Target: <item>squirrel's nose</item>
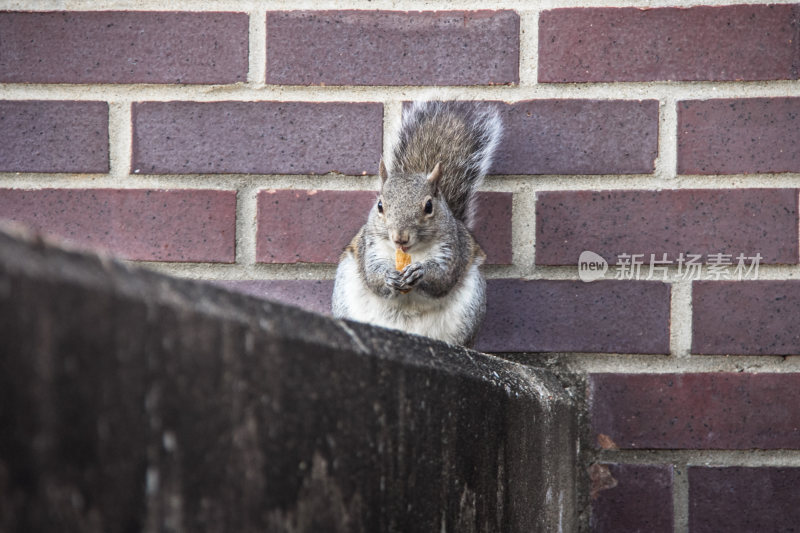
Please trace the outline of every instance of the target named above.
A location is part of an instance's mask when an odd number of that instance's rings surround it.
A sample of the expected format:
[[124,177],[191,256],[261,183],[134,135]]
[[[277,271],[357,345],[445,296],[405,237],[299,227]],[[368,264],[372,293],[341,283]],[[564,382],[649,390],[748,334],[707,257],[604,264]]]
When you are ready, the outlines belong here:
[[396,245],[401,246],[408,244],[409,240],[409,236],[407,230],[402,232],[392,232],[391,236],[393,241]]

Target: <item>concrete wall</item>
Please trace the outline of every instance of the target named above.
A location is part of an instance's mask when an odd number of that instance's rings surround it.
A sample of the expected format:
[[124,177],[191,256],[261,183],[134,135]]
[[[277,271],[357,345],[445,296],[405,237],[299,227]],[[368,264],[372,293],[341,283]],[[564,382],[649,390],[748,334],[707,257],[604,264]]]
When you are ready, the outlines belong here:
[[361,324],[340,322],[282,305],[234,294],[209,284],[179,280],[130,268],[110,260],[64,252],[34,240],[19,240],[0,235],[0,531],[144,531],[405,532],[572,531],[577,525],[578,415],[571,393],[551,374],[489,356]]

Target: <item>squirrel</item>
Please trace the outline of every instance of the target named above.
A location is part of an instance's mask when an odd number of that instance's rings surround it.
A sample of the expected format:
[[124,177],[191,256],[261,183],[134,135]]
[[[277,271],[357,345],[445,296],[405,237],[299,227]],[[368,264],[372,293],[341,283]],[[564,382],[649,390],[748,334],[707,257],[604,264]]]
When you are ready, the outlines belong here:
[[[382,158],[379,165],[381,189],[366,222],[342,253],[336,272],[332,303],[333,316],[401,330],[468,347],[472,347],[486,310],[485,280],[480,270],[486,256],[470,232],[475,210],[475,194],[490,167],[495,149],[501,138],[502,126],[498,110],[490,104],[433,100],[414,102],[405,109],[388,164]],[[411,256],[411,264],[400,270],[396,269],[395,256],[400,251]]]

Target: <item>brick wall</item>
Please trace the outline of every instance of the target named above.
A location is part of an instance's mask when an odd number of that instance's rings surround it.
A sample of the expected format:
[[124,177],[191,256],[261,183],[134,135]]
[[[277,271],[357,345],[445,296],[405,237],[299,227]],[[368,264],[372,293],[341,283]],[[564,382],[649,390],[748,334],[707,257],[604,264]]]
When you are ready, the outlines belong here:
[[[718,0],[698,0],[696,8],[678,9],[669,0],[467,1],[457,12],[446,2],[417,0],[351,2],[365,11],[342,11],[331,1],[179,0],[168,5],[154,0],[112,0],[63,2],[0,0],[0,78],[0,214],[83,246],[100,247],[169,274],[220,281],[234,288],[326,311],[339,250],[363,221],[374,196],[378,160],[404,101],[428,94],[435,85],[446,98],[499,101],[508,131],[482,198],[477,235],[489,253],[489,312],[478,348],[496,352],[538,352],[514,357],[587,377],[589,520],[594,531],[774,531],[799,522],[796,489],[800,476],[800,292],[798,193],[800,178],[800,3],[728,5]],[[592,251],[609,263],[603,281],[582,282],[576,265],[582,251]],[[760,258],[757,279],[734,279],[739,255]],[[644,261],[639,275],[619,267],[638,253]],[[696,253],[701,275],[677,260]]]

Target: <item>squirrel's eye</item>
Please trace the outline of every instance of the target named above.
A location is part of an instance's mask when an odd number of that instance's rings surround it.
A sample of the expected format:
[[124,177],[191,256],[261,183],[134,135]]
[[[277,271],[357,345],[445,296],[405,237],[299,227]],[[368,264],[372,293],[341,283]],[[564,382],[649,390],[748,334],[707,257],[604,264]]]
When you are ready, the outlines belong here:
[[377,205],[378,212],[382,214],[383,212],[383,207],[382,202],[380,199]]
[[424,209],[424,212],[427,214],[431,214],[433,210],[433,207],[432,202],[429,198],[426,202]]

